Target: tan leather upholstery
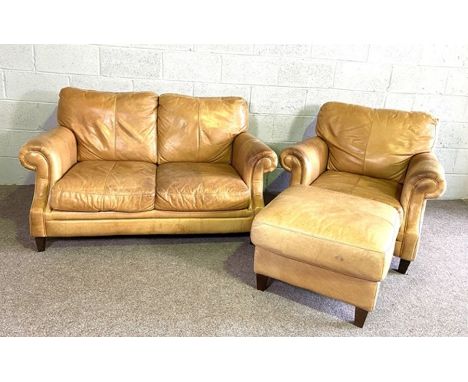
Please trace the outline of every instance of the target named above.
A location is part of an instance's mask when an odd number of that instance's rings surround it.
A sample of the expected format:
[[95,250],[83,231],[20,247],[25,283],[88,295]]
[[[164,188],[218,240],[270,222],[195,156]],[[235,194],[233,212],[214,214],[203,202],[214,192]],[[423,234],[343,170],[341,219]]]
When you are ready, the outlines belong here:
[[233,146],[233,157],[232,164],[252,192],[252,208],[255,212],[264,207],[263,196],[263,174],[272,171],[277,168],[278,160],[276,154],[265,144],[255,137],[248,133],[241,133],[235,138]]
[[257,215],[252,226],[251,239],[255,245],[291,259],[343,274],[370,281],[381,281],[388,271],[393,254],[394,244],[400,225],[400,218],[396,209],[384,203],[339,192],[328,190],[313,186],[293,186],[284,191]]
[[347,172],[403,182],[409,161],[414,154],[430,151],[434,141],[437,120],[426,113],[367,108],[367,107],[334,102],[330,102],[322,105],[317,118],[317,136],[321,137],[328,145],[329,151],[328,169]]
[[[236,97],[212,98],[197,98],[174,95],[162,95],[158,107],[158,97],[152,93],[113,93],[64,88],[60,95],[58,118],[62,126],[40,135],[24,145],[19,154],[20,161],[27,168],[36,171],[36,187],[30,214],[30,232],[35,237],[177,233],[249,232],[254,215],[263,207],[263,174],[276,168],[277,160],[275,153],[257,139],[247,133],[248,123],[248,108],[245,101]],[[162,165],[157,167],[158,157]]]
[[328,147],[325,141],[318,137],[313,137],[291,147],[284,149],[281,154],[281,162],[284,169],[291,172],[291,181],[290,185],[305,184],[310,184],[321,174],[326,170],[328,159]]
[[156,165],[148,162],[122,161],[86,161],[75,164],[52,188],[50,199],[51,209],[65,211],[82,211],[89,212],[110,211],[131,212],[148,211],[154,209],[154,204],[156,184]]
[[250,199],[250,190],[232,166],[222,163],[165,163],[158,167],[157,178],[157,193],[155,206],[159,210],[186,211],[200,211],[241,210],[249,207]]
[[265,275],[314,292],[351,304],[367,311],[372,311],[375,306],[379,289],[380,283],[366,280],[347,275],[317,266],[277,254],[275,252],[256,246],[255,251],[254,272],[258,274]]
[[35,188],[34,195],[30,212],[30,231],[32,236],[38,237],[42,237],[46,236],[46,229],[43,214],[47,206],[50,190],[55,183],[59,180],[67,170],[77,162],[77,143],[74,135],[69,129],[62,127],[57,127],[47,132],[43,133],[32,139],[23,146],[19,153],[19,159],[22,165],[28,169],[36,171]]
[[242,132],[246,131],[248,127],[248,109],[246,101],[239,97],[201,98],[171,94],[166,94],[159,97],[158,122],[158,163],[175,162],[208,162],[231,163],[232,144],[235,137]]
[[401,188],[401,184],[395,181],[369,177],[350,173],[334,171],[326,171],[313,182],[313,186],[362,197],[368,199],[385,203],[395,208],[398,212],[402,220],[403,218],[403,209],[400,203]]
[[425,207],[426,199],[433,199],[442,195],[446,188],[443,168],[433,153],[424,153],[413,156],[410,161],[401,195],[401,203],[405,212],[405,218],[401,228],[401,245],[396,246],[396,255],[404,259],[412,261],[416,256]]
[[[436,119],[424,113],[365,108],[360,106],[331,102],[322,106],[318,116],[317,131],[318,137],[312,138],[284,150],[281,154],[282,165],[287,171],[291,171],[291,185],[299,184],[316,186],[376,200],[386,203],[399,211],[402,222],[395,246],[394,255],[410,261],[415,260],[426,200],[440,196],[445,190],[444,172],[435,155],[430,152],[435,138]],[[325,162],[329,171],[325,172]],[[324,143],[329,150],[323,148]]]
[[380,283],[387,274],[391,263],[395,241],[400,225],[400,217],[396,209],[386,203],[346,193],[309,185],[295,185],[285,190],[255,217],[251,232],[251,239],[255,246],[254,269],[257,274],[280,280],[354,305],[367,311],[374,310]]
[[61,89],[58,110],[58,118],[59,124],[68,128],[74,132],[78,143],[78,160],[123,160],[144,161],[156,163],[156,112],[158,99],[156,94],[150,92],[134,93],[117,93],[88,91],[72,88]]

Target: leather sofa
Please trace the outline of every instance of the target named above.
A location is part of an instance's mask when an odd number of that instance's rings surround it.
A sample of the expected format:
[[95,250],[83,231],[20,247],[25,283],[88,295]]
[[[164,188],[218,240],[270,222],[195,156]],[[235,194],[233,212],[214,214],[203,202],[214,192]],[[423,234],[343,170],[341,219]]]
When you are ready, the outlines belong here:
[[264,207],[263,194],[263,176],[277,167],[277,156],[269,147],[248,133],[248,104],[239,97],[200,98],[171,94],[157,95],[151,92],[131,93],[119,93],[88,91],[72,88],[63,88],[60,93],[57,116],[59,126],[32,139],[21,148],[19,158],[23,166],[36,172],[35,190],[30,213],[30,233],[36,240],[38,251],[44,250],[46,237],[153,234],[212,233],[249,232],[254,215]]

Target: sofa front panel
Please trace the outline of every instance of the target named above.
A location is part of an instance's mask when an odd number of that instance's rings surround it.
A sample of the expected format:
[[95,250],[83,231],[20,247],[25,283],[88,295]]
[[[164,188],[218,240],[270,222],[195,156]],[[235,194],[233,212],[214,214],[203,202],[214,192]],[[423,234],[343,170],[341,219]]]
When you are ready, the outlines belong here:
[[354,105],[334,102],[330,102],[323,105],[319,113],[317,123],[317,135],[326,141],[329,147],[328,169],[347,172],[403,182],[409,161],[413,155],[430,151],[435,139],[435,132],[437,120],[425,113],[419,112],[409,112],[381,109],[375,109]]
[[206,162],[231,163],[232,144],[235,137],[248,129],[248,106],[244,99],[237,97],[201,98],[170,94],[165,94],[159,97],[158,118],[158,163],[175,162]]
[[156,118],[158,98],[156,94],[150,92],[132,93],[119,93],[88,91],[72,88],[66,88],[61,90],[58,111],[58,124],[74,131],[78,145],[78,161],[93,160],[122,160],[143,161],[155,163],[157,159],[156,128]]

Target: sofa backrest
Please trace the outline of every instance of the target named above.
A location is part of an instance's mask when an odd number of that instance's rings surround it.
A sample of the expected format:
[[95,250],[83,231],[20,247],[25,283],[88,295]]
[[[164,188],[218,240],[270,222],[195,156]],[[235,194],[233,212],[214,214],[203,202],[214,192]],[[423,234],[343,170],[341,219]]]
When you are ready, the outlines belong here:
[[171,94],[164,94],[159,97],[158,118],[157,128],[158,132],[158,163],[175,162],[207,162],[230,163],[231,159],[232,144],[235,137],[248,129],[248,109],[247,102],[239,97],[202,98]]
[[61,90],[58,108],[58,124],[74,131],[78,144],[78,161],[93,160],[127,160],[144,161],[157,163],[156,127],[158,96],[150,92],[130,93],[120,93],[89,91],[72,88],[65,88]]
[[374,109],[361,106],[335,102],[330,102],[323,105],[319,112],[316,129],[317,135],[326,141],[329,147],[329,158],[327,168],[331,170],[343,171],[357,174],[403,182],[409,161],[413,155],[431,151],[435,138],[437,120],[428,114],[420,112],[410,112],[382,109]]

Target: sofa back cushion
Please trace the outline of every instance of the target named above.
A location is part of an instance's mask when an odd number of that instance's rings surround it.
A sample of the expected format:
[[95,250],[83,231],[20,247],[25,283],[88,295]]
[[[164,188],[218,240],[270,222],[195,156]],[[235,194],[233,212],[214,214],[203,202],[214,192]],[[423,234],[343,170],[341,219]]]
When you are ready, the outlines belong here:
[[159,97],[158,118],[158,163],[175,162],[206,162],[231,163],[232,144],[235,137],[248,129],[248,106],[244,99],[237,97],[201,98],[172,94],[164,94]]
[[329,102],[321,107],[317,120],[317,135],[326,141],[329,147],[329,158],[327,168],[331,170],[342,171],[379,178],[403,182],[409,161],[413,155],[424,152],[429,152],[434,143],[437,120],[428,114],[420,112],[410,112],[382,109],[375,109],[343,103]]
[[78,146],[78,160],[122,160],[143,161],[155,163],[157,159],[156,146],[156,117],[158,98],[156,94],[150,92],[132,93],[120,93],[89,91],[72,88],[65,88],[61,90],[58,108],[58,124],[72,130],[77,138]]

